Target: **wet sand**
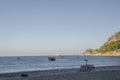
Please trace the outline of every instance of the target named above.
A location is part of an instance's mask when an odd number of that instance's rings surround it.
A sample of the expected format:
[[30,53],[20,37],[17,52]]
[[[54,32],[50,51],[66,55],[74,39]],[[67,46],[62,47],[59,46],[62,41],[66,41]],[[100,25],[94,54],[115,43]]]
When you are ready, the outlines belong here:
[[106,67],[97,67],[95,71],[89,72],[81,72],[80,73],[79,68],[65,69],[47,70],[37,71],[30,71],[22,72],[6,73],[0,73],[0,80],[120,80],[120,66],[108,66]]

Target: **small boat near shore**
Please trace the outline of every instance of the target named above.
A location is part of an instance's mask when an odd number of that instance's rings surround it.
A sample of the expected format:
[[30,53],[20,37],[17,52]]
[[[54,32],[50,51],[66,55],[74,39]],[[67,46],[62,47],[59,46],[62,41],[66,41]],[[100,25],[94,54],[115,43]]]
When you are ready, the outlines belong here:
[[55,57],[48,57],[48,60],[51,61],[56,61]]

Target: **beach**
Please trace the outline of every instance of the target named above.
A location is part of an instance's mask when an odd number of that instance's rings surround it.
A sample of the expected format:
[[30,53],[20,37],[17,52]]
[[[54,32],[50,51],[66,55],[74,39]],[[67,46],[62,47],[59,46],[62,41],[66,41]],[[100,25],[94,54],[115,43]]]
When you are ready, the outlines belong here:
[[63,69],[48,70],[32,71],[15,72],[7,73],[0,73],[0,80],[120,80],[120,66],[105,66],[101,67],[96,67],[95,71],[87,72],[81,72],[80,73],[79,68]]

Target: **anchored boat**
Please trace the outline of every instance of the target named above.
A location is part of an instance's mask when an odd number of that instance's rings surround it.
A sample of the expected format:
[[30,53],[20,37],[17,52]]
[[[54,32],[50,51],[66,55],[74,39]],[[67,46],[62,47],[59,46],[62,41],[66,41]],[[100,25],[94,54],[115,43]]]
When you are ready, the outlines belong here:
[[48,57],[48,60],[51,61],[56,61],[55,57]]

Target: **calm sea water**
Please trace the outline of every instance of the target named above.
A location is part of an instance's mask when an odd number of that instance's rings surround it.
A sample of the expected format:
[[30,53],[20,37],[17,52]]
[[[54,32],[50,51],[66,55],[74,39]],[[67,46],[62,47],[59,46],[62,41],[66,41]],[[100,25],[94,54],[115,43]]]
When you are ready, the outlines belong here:
[[96,56],[98,57],[93,56],[95,57],[89,56],[60,56],[56,57],[56,61],[50,61],[48,60],[48,56],[23,56],[19,57],[15,56],[17,57],[0,57],[0,73],[10,72],[25,71],[40,70],[56,69],[63,68],[72,68],[81,67],[79,66],[85,64],[84,59],[88,59],[88,63],[91,64],[95,65],[96,66],[107,66],[120,65],[120,57],[100,57]]

